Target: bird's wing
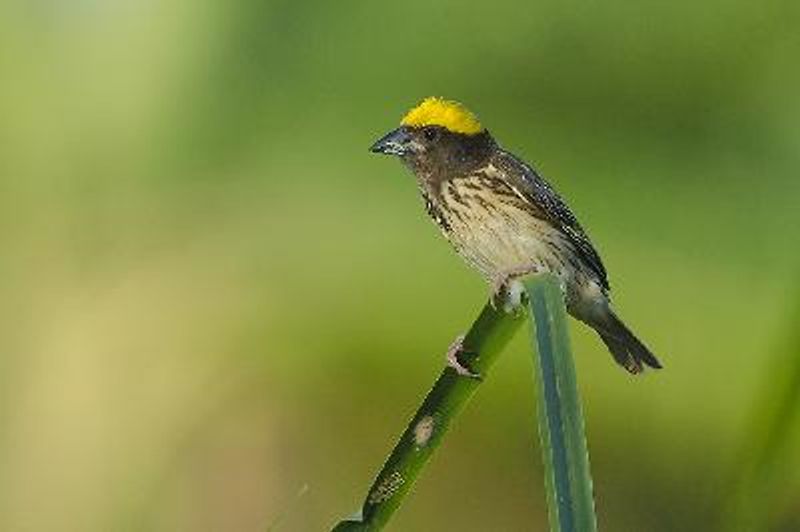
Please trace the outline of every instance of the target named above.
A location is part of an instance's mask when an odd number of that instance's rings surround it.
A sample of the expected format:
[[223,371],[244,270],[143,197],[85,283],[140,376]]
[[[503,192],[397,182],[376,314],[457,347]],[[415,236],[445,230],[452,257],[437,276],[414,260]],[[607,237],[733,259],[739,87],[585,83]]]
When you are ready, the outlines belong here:
[[573,245],[580,257],[591,269],[597,276],[604,289],[610,289],[606,270],[596,250],[574,215],[566,204],[550,185],[529,165],[512,154],[503,150],[498,150],[494,163],[514,192],[526,201],[531,202],[542,210],[549,221],[565,235]]

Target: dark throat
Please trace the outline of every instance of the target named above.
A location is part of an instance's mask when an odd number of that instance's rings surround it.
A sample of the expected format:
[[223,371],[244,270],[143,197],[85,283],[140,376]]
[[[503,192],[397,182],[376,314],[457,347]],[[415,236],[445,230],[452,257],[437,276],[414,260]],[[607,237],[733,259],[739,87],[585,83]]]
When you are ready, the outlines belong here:
[[435,202],[438,198],[443,184],[456,178],[468,175],[487,164],[497,147],[489,132],[485,130],[479,134],[469,135],[447,132],[440,140],[436,148],[421,156],[406,162],[417,177],[427,201],[431,200]]

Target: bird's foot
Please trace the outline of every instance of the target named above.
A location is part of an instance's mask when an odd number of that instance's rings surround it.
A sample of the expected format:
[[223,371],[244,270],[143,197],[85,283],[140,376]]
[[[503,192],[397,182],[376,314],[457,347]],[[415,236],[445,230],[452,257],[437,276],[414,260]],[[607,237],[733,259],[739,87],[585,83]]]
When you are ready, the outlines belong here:
[[474,379],[481,380],[482,378],[480,374],[474,372],[469,368],[461,363],[457,356],[462,353],[472,353],[469,351],[465,350],[463,343],[465,338],[464,335],[459,335],[449,347],[446,354],[447,365],[455,370],[458,375]]
[[538,266],[524,266],[501,272],[493,278],[491,285],[491,303],[494,309],[498,310],[502,309],[506,313],[518,310],[521,306],[524,292],[524,287],[519,280],[520,277],[539,272]]

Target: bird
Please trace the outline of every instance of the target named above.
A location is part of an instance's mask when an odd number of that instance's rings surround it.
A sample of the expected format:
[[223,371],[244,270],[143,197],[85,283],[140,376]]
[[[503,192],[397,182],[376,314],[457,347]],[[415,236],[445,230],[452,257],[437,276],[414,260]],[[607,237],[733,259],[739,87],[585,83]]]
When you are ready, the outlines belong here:
[[[567,312],[596,331],[616,362],[631,374],[641,374],[647,366],[658,370],[663,366],[648,347],[629,329],[612,308],[608,275],[599,254],[569,206],[533,166],[500,146],[472,112],[459,102],[439,97],[424,98],[402,118],[399,126],[383,136],[371,146],[370,152],[398,157],[415,177],[427,213],[460,256],[490,283],[493,301],[519,302],[522,292],[519,280],[529,274],[549,273],[555,276],[561,288]],[[465,351],[462,336],[448,348],[447,361],[460,375],[479,377],[459,361],[458,354]]]

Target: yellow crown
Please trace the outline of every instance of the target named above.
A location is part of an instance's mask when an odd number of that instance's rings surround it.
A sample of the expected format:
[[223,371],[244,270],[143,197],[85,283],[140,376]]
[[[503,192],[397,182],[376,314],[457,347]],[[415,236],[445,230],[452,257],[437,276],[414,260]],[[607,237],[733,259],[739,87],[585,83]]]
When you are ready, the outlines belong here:
[[443,127],[452,132],[470,135],[479,133],[484,130],[475,116],[460,103],[436,97],[428,97],[405,115],[401,122],[402,126],[421,127],[432,125]]

